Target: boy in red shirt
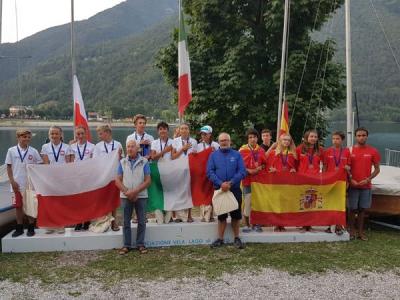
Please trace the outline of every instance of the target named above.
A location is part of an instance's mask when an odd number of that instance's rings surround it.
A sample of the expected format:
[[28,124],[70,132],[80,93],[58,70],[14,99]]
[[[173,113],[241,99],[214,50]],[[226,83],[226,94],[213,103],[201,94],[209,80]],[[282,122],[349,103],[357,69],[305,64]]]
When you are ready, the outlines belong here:
[[[246,227],[243,230],[243,232],[248,232],[252,231],[249,218],[251,210],[251,188],[252,176],[258,174],[261,170],[265,168],[266,162],[265,151],[257,144],[258,138],[258,131],[254,129],[249,129],[246,134],[248,143],[240,148],[239,152],[243,158],[246,169],[247,176],[242,180],[243,191],[244,197],[244,206],[243,213]],[[262,232],[261,226],[257,225],[253,228],[258,232]]]
[[[359,239],[366,241],[367,238],[364,232],[364,224],[365,210],[371,207],[372,198],[371,185],[371,180],[379,174],[380,170],[380,166],[379,166],[381,158],[379,152],[374,147],[367,145],[368,131],[364,126],[356,129],[355,134],[357,144],[350,149],[351,157],[351,168],[350,187],[348,193],[348,201],[347,205],[350,212],[349,216],[350,234],[350,239],[355,239],[355,222],[357,222],[358,228]],[[374,167],[371,174],[372,166]]]

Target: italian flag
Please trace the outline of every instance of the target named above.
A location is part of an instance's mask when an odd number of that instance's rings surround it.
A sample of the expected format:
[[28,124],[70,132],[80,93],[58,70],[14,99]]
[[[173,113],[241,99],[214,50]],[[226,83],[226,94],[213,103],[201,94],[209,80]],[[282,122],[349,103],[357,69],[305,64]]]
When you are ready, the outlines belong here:
[[182,117],[186,108],[189,104],[192,98],[191,74],[190,69],[190,63],[188,50],[187,39],[184,23],[184,17],[180,0],[179,31],[178,54],[178,66],[179,70],[178,77],[178,107],[179,115]]
[[86,131],[87,138],[90,142],[91,138],[88,122],[86,113],[81,92],[80,87],[77,76],[75,74],[73,77],[73,89],[74,111],[74,127],[78,126],[82,126],[87,129],[86,130]]
[[210,205],[214,191],[213,186],[206,176],[206,169],[208,158],[212,150],[210,148],[199,153],[195,153],[187,155],[182,155],[179,159],[173,160],[168,160],[160,159],[159,161],[150,163],[151,175],[151,184],[148,190],[149,200],[147,206],[147,211],[153,211],[157,209],[169,211],[175,211],[190,208],[194,206],[205,205]]
[[119,156],[118,151],[114,151],[106,156],[93,158],[77,163],[42,165],[28,164],[27,169],[28,179],[36,193],[38,203],[37,222],[39,227],[59,227],[81,223],[86,221],[104,216],[118,207],[120,203],[119,191],[115,184],[115,180],[119,162]]

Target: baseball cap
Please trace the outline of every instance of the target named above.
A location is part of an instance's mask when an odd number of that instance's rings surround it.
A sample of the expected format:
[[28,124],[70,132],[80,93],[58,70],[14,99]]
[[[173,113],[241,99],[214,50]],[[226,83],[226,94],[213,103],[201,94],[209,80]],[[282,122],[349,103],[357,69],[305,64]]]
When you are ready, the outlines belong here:
[[200,132],[203,133],[211,134],[212,132],[213,131],[211,126],[207,125],[206,125],[202,127],[201,126]]

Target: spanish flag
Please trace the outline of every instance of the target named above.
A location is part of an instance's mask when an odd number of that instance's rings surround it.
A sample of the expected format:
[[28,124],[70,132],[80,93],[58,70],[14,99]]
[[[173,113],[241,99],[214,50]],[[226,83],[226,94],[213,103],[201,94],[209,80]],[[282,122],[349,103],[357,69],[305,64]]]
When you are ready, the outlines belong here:
[[283,134],[289,134],[289,119],[288,108],[288,104],[286,100],[284,100],[282,108],[282,113],[280,129],[279,136],[280,136]]
[[251,186],[252,196],[252,209],[250,219],[252,224],[283,226],[307,226],[346,225],[345,207],[346,185],[346,179],[345,170],[340,172],[324,173],[309,175],[293,173],[265,173],[255,176]]

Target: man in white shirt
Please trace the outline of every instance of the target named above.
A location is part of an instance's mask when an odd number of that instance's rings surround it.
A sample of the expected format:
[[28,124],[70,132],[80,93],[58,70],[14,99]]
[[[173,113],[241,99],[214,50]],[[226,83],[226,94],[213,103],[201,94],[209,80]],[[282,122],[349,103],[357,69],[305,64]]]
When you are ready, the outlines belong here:
[[[24,233],[23,228],[23,219],[24,215],[23,208],[23,199],[26,198],[27,179],[26,164],[37,164],[42,163],[42,159],[37,150],[29,145],[32,135],[30,130],[26,129],[20,129],[15,132],[18,140],[17,145],[8,149],[5,162],[7,166],[7,173],[11,187],[11,191],[13,194],[13,205],[16,210],[16,216],[17,222],[16,229],[12,235],[13,238],[21,235]],[[29,224],[28,227],[27,236],[32,236],[35,234],[34,229],[34,218],[28,217]]]
[[130,140],[135,140],[136,142],[140,147],[140,149],[139,154],[144,157],[148,159],[150,157],[151,151],[151,144],[154,140],[153,136],[150,135],[145,132],[145,128],[147,123],[147,119],[144,115],[140,114],[137,114],[134,118],[134,120],[135,132],[127,137],[126,142]]

